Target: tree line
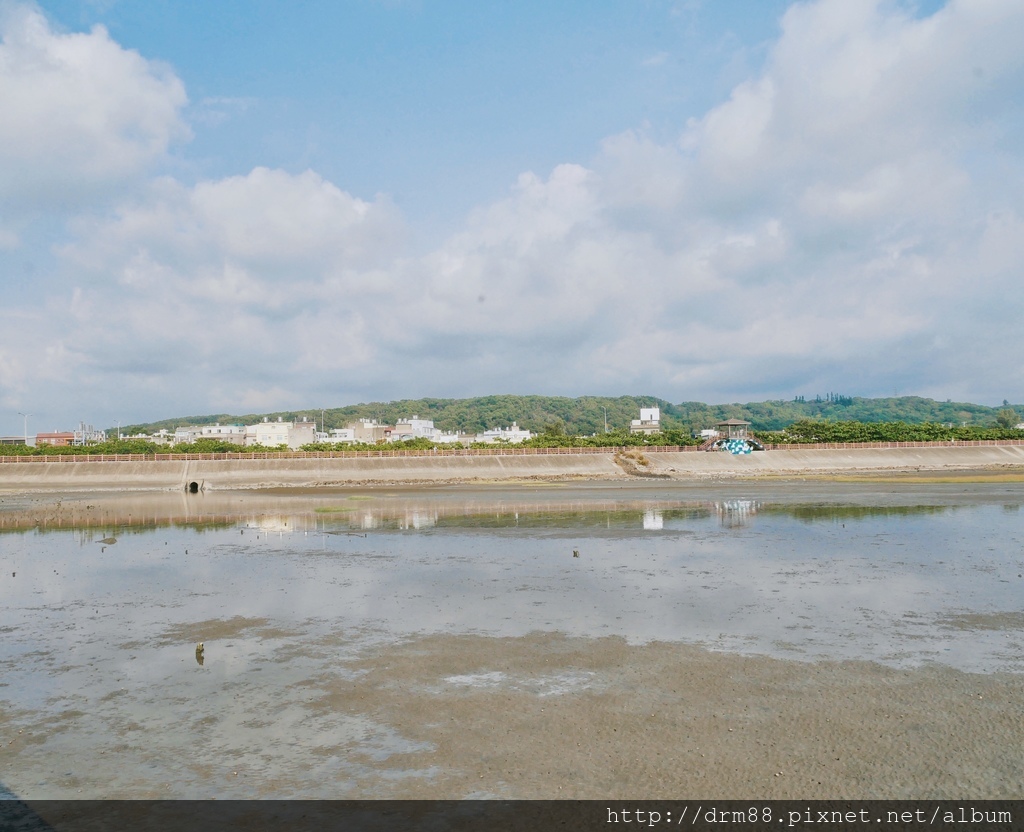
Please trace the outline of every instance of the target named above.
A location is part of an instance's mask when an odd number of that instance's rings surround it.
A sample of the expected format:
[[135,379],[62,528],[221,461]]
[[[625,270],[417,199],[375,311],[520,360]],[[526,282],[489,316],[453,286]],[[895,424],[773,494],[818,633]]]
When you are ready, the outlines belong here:
[[1024,439],[1024,431],[1008,426],[952,426],[947,423],[924,422],[915,424],[899,421],[870,423],[854,421],[801,420],[789,426],[783,431],[756,431],[757,439],[766,444],[851,443],[880,442],[963,441],[1013,439]]
[[[955,426],[931,422],[911,424],[902,421],[871,423],[848,421],[801,420],[780,431],[752,431],[753,437],[765,444],[794,444],[1024,439],[1024,430],[1005,427]],[[85,446],[3,446],[0,455],[79,455],[225,453],[287,453],[290,449],[286,446],[240,446],[221,439],[199,439],[192,443],[181,443],[171,447],[140,439],[121,439]],[[683,446],[700,444],[702,440],[685,431],[667,429],[658,434],[632,434],[623,429],[590,435],[569,434],[560,423],[552,422],[543,432],[532,439],[509,447],[545,448],[560,447],[610,447]],[[351,444],[317,443],[303,445],[299,450],[316,452],[362,450],[448,450],[459,445],[435,443],[425,437],[378,444],[359,443]],[[469,446],[477,449],[501,447],[503,443],[474,443]]]
[[751,422],[754,431],[778,431],[803,420],[842,421],[873,423],[900,422],[915,424],[928,422],[973,427],[1008,427],[999,418],[1020,420],[1016,415],[1024,411],[1024,405],[997,407],[916,397],[862,398],[833,392],[784,400],[710,405],[699,402],[672,403],[652,396],[574,397],[496,395],[462,399],[429,398],[356,404],[338,408],[318,408],[257,414],[190,416],[122,427],[123,434],[150,433],[183,425],[234,424],[253,424],[264,419],[297,421],[305,417],[328,430],[344,427],[360,419],[374,419],[387,425],[415,415],[430,420],[442,431],[475,434],[494,427],[507,427],[514,422],[539,435],[560,424],[565,434],[582,437],[612,431],[628,430],[630,421],[637,418],[641,407],[660,407],[663,430],[691,434],[733,417]]
[[[298,421],[305,417],[320,424],[321,412],[326,430],[343,427],[363,417],[390,424],[414,415],[431,420],[441,431],[474,434],[493,427],[506,427],[515,422],[536,434],[524,447],[607,447],[661,445],[691,445],[701,442],[691,436],[728,418],[747,420],[755,437],[765,443],[920,441],[1024,438],[1024,431],[1015,430],[1024,406],[1010,406],[1006,400],[1001,408],[915,397],[869,399],[829,393],[809,401],[798,395],[791,401],[775,400],[742,404],[710,405],[698,402],[671,403],[654,397],[635,396],[607,397],[489,396],[466,399],[422,399],[353,405],[340,408],[232,416],[226,414],[180,418],[122,428],[123,433],[150,433],[187,424],[239,423],[252,424],[266,418]],[[287,448],[241,447],[221,439],[205,438],[170,448],[142,438],[125,438],[83,447],[5,446],[0,455],[206,453],[279,451]],[[629,433],[629,421],[638,417],[640,407],[660,407],[662,433],[650,436]],[[423,438],[387,444],[391,450],[446,448]],[[303,446],[312,451],[381,449],[379,445],[361,444],[340,446],[328,443]]]

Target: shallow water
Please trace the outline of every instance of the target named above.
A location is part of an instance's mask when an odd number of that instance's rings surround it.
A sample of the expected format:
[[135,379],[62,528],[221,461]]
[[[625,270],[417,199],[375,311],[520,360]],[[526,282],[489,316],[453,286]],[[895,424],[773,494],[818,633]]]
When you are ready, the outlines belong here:
[[[934,662],[971,672],[1024,672],[1024,490],[1002,489],[994,500],[960,497],[964,489],[935,486],[921,493],[872,501],[870,493],[827,503],[768,495],[704,499],[662,491],[639,502],[608,494],[475,502],[473,496],[333,498],[311,507],[294,501],[209,525],[115,526],[0,532],[0,698],[5,736],[29,728],[42,746],[0,777],[14,792],[36,796],[105,796],[197,796],[205,765],[246,758],[248,771],[268,782],[302,771],[289,796],[318,796],[317,782],[357,784],[368,761],[417,750],[415,744],[361,714],[313,713],[304,706],[319,682],[354,672],[351,660],[378,645],[424,633],[520,636],[535,631],[696,643],[720,650],[802,659],[862,659],[904,668]],[[255,796],[251,784],[217,788],[219,796]],[[331,751],[359,747],[361,764]],[[494,679],[466,677],[459,684],[488,685]],[[117,756],[144,762],[128,767],[113,762]],[[206,642],[201,665],[194,652],[198,641]],[[155,738],[163,751],[148,752]]]

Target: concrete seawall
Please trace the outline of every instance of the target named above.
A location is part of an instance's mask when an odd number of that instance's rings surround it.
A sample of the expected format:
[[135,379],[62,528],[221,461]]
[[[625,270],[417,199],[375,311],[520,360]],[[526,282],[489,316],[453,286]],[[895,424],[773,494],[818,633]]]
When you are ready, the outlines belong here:
[[696,453],[666,453],[649,455],[652,471],[668,473],[672,476],[798,476],[806,474],[926,471],[953,471],[1014,467],[1024,474],[1024,445],[947,446],[936,445],[910,448],[884,448],[802,449],[798,447],[739,455],[720,452]]
[[390,458],[346,458],[138,461],[85,461],[70,463],[27,462],[0,466],[0,491],[187,490],[194,484],[200,490],[319,487],[372,484],[502,481],[521,479],[559,479],[564,478],[603,479],[626,476],[610,453],[521,456],[434,456]]
[[156,460],[48,462],[32,461],[0,464],[0,492],[147,491],[204,490],[331,487],[377,484],[420,484],[564,479],[629,480],[652,476],[683,480],[692,479],[884,472],[1008,469],[1024,474],[1024,445],[990,445],[980,446],[934,446],[905,448],[783,449],[736,456],[723,452],[643,451],[648,466],[622,461],[613,452],[475,456],[437,456],[251,459],[160,459]]

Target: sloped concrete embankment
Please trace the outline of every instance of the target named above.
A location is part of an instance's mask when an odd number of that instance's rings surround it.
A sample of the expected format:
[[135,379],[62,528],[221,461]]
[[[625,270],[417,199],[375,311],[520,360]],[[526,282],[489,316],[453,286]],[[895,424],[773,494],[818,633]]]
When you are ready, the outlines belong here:
[[278,461],[274,460],[245,461],[244,467],[237,461],[214,461],[194,462],[191,477],[201,477],[207,489],[325,486],[364,483],[417,483],[574,478],[601,479],[623,476],[623,471],[613,462],[612,454],[562,455],[526,456],[449,456],[386,458],[345,458]]
[[63,463],[11,463],[0,466],[0,491],[186,490],[192,487],[204,490],[341,486],[363,483],[430,483],[573,478],[596,479],[621,478],[625,475],[609,453],[517,456],[438,456],[425,457],[154,461],[79,461]]
[[946,471],[1001,468],[1007,466],[1024,468],[1024,446],[990,445],[969,447],[953,446],[938,446],[903,448],[791,449],[757,452],[747,455],[735,455],[725,452],[668,452],[648,455],[652,471],[676,477],[729,476],[795,476],[811,474],[899,471]]
[[449,456],[242,459],[232,460],[145,460],[0,463],[0,492],[36,491],[49,492],[207,490],[322,487],[364,484],[417,484],[557,479],[633,479],[644,476],[698,479],[710,477],[789,476],[866,472],[945,471],[1012,468],[1024,472],[1024,446],[991,445],[983,446],[936,446],[905,448],[783,449],[736,456],[725,452],[643,452],[649,464],[635,470],[617,463],[615,453]]
[[144,491],[149,490],[179,490],[187,486],[190,467],[199,463],[182,460],[98,461],[77,459],[72,462],[28,462],[6,463],[0,465],[0,491],[83,492],[102,490]]

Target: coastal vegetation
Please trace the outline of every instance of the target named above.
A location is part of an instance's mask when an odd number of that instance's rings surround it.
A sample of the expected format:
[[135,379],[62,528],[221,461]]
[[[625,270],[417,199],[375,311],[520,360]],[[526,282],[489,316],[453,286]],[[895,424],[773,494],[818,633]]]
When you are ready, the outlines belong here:
[[1004,439],[1024,439],[1024,430],[1000,426],[985,427],[977,426],[958,426],[933,422],[925,422],[913,424],[902,421],[882,422],[875,423],[850,421],[799,420],[781,431],[755,431],[757,439],[766,444],[849,443],[882,442],[999,440]]
[[[1016,428],[1024,407],[1005,404],[999,408],[913,397],[866,399],[830,393],[807,402],[801,395],[790,401],[770,401],[742,404],[710,405],[692,402],[675,405],[653,397],[595,397],[493,396],[470,399],[426,399],[356,405],[332,409],[235,416],[226,415],[190,417],[122,428],[123,433],[148,433],[185,424],[254,423],[264,418],[297,420],[305,416],[330,430],[367,417],[391,424],[413,415],[432,420],[440,430],[476,433],[490,427],[517,424],[536,433],[533,438],[516,447],[626,447],[699,445],[693,434],[727,419],[750,421],[752,434],[764,444],[782,444],[1024,439],[1024,431]],[[288,447],[239,446],[223,439],[207,438],[171,447],[143,438],[114,439],[83,447],[10,445],[0,449],[2,455],[218,453],[287,452]],[[303,451],[380,450],[446,450],[454,446],[419,438],[381,444],[351,444],[317,443],[302,446]],[[629,421],[636,418],[640,407],[660,407],[662,431],[652,435],[629,433]],[[495,444],[472,443],[471,447],[495,448]]]
[[338,408],[319,408],[244,415],[221,414],[183,417],[122,427],[122,434],[150,433],[183,425],[252,424],[267,418],[271,420],[296,421],[305,417],[324,429],[342,428],[360,419],[374,419],[387,425],[412,416],[433,420],[435,427],[446,432],[476,433],[515,422],[539,435],[556,429],[560,422],[565,435],[582,437],[617,430],[626,430],[642,407],[660,407],[662,430],[690,434],[732,417],[750,422],[754,431],[779,431],[801,420],[920,424],[928,422],[974,427],[1013,427],[1024,406],[1005,403],[998,407],[909,396],[882,398],[865,398],[832,393],[808,397],[801,395],[785,400],[710,405],[696,401],[676,404],[652,396],[578,397],[496,395],[462,399],[429,398],[356,404]]
[[[35,446],[13,445],[0,448],[0,455],[35,455],[39,456],[56,455],[103,455],[126,454],[184,453],[219,453],[240,451],[239,446],[223,440],[209,439],[200,439],[193,443],[175,445],[173,448],[145,439],[137,438],[123,438],[82,446],[57,446],[45,445]],[[278,450],[250,446],[246,451]]]

